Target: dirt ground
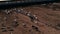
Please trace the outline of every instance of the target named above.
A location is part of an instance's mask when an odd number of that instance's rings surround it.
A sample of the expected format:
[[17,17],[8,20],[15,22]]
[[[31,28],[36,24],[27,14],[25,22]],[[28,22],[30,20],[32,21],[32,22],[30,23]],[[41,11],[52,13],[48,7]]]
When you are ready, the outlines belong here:
[[[55,7],[57,6],[54,7],[53,5],[53,9],[51,5],[47,6],[43,5],[32,5],[34,6],[22,7],[18,7],[16,10],[18,9],[21,10],[25,11],[23,15],[23,13],[19,13],[15,12],[15,9],[13,10],[14,9],[10,9],[8,10],[12,12],[6,13],[5,10],[0,11],[0,34],[60,34],[60,9],[58,8],[57,7],[59,6]],[[36,15],[37,19],[38,20],[35,20],[29,17],[30,16],[25,15],[25,12],[29,12],[33,15]],[[32,21],[30,20],[32,19]]]

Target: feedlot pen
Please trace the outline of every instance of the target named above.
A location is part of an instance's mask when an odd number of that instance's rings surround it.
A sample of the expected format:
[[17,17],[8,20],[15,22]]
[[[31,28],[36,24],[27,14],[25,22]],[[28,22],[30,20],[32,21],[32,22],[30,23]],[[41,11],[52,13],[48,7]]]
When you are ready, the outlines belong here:
[[52,4],[47,4],[49,5],[43,4],[39,5],[35,5],[24,7],[20,7],[8,9],[0,10],[0,34],[60,34],[60,4],[59,6],[60,3],[54,3]]

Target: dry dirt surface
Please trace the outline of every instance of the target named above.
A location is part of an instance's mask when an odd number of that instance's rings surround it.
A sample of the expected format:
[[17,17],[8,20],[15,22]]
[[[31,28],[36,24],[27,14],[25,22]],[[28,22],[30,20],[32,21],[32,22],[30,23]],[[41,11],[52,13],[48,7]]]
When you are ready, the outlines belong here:
[[41,5],[36,5],[25,7],[20,7],[11,9],[1,10],[0,11],[0,34],[60,34],[60,10],[59,6],[60,8],[59,4],[57,5],[49,5],[47,6],[43,4]]

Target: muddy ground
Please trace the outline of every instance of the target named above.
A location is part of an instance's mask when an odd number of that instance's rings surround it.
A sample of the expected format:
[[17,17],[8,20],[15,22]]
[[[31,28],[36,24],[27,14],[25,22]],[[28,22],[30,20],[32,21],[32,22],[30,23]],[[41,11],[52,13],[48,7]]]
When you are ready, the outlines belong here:
[[[19,7],[16,9],[17,8],[9,9],[7,10],[12,12],[7,12],[9,13],[5,12],[5,10],[1,10],[0,13],[0,34],[60,34],[60,10],[59,6],[60,8],[59,4],[55,6],[56,5],[52,6],[54,5],[49,5],[47,6],[43,4],[44,5],[35,5],[24,7]],[[32,18],[31,18],[25,14],[26,13],[25,12],[29,12],[31,13],[29,14],[36,15],[37,19],[36,20]],[[24,11],[25,11],[24,13],[16,12],[16,10],[19,10],[17,9]],[[52,9],[52,7],[53,7],[53,8]]]

